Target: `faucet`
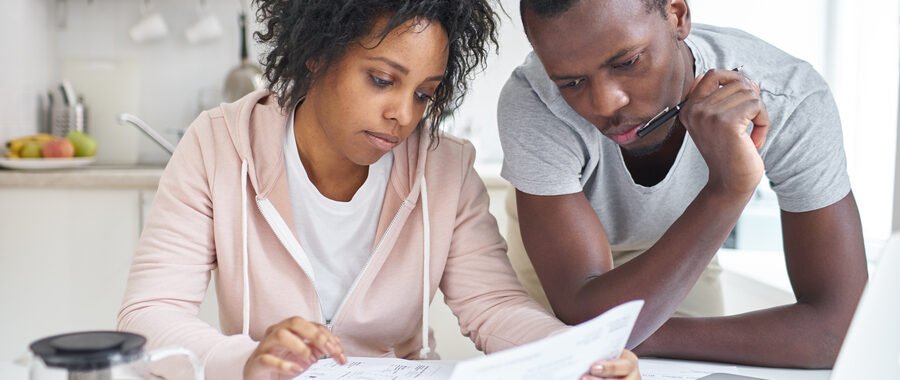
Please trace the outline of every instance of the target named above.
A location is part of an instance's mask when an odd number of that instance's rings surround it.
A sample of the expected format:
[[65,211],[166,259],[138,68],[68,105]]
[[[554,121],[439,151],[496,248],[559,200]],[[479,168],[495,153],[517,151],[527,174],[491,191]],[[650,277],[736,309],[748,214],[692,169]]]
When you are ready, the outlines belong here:
[[136,116],[128,113],[121,113],[119,116],[119,122],[132,124],[159,145],[171,155],[175,151],[175,146],[155,130],[151,128],[148,124]]

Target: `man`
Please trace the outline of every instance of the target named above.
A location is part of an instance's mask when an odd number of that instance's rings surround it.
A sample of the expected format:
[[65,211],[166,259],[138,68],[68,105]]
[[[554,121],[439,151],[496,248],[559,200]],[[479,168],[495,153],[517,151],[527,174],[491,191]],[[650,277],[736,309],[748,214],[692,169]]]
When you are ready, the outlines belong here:
[[[832,366],[867,278],[860,219],[847,174],[838,112],[825,82],[809,65],[742,31],[698,25],[692,30],[687,0],[522,0],[521,9],[525,30],[535,52],[514,72],[502,91],[499,109],[500,135],[505,157],[502,175],[516,187],[515,199],[522,241],[554,312],[568,324],[580,323],[624,301],[641,298],[647,300],[630,342],[639,354],[771,366],[823,368]],[[779,199],[786,261],[797,303],[735,316],[721,316],[721,295],[714,258],[753,193],[764,171]],[[684,102],[680,114],[642,137],[636,131],[661,111]],[[517,235],[510,235],[512,261],[521,269],[523,260],[515,250]],[[671,317],[684,300],[683,313],[694,318]]]

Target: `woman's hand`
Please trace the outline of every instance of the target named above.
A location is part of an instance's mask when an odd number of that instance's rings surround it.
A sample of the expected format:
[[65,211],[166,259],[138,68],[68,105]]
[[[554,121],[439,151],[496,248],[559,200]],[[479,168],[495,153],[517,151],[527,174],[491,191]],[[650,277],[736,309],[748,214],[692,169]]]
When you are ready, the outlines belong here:
[[641,378],[638,368],[638,359],[635,354],[628,350],[624,350],[618,359],[597,362],[592,365],[588,373],[582,376],[582,380],[611,379],[634,380],[640,380]]
[[345,364],[347,360],[340,343],[340,339],[335,336],[322,324],[307,321],[299,317],[292,317],[270,327],[266,331],[265,335],[245,364],[243,373],[244,379],[256,379],[278,374],[296,376],[306,370],[320,358],[329,355],[341,364]]

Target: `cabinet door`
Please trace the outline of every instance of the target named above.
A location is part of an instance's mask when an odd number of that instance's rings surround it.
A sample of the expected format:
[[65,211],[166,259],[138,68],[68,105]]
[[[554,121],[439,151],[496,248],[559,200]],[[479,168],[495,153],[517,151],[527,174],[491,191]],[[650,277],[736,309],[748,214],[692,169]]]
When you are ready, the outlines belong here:
[[3,303],[0,321],[0,361],[18,357],[27,351],[29,342],[52,334],[91,329],[114,329],[116,316],[124,292],[129,266],[139,234],[139,192],[134,190],[84,190],[16,188],[0,190],[0,299]]

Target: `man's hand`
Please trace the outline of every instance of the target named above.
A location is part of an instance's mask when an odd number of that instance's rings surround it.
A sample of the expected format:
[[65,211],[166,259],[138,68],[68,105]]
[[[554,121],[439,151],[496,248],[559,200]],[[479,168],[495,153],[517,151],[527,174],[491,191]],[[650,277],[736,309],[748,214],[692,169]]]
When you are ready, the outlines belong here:
[[612,379],[633,380],[640,380],[641,378],[638,368],[638,359],[630,350],[624,350],[618,359],[597,362],[591,366],[590,370],[582,377],[582,380]]
[[329,355],[341,364],[346,364],[347,360],[340,343],[340,339],[335,336],[323,325],[307,321],[299,317],[292,317],[268,328],[264,337],[246,362],[243,373],[245,379],[267,378],[274,374],[279,374],[295,376],[306,370],[320,358]]
[[[714,189],[733,194],[748,194],[754,191],[763,173],[764,165],[758,151],[764,144],[769,124],[769,118],[766,108],[761,99],[759,86],[738,72],[729,70],[710,70],[696,80],[684,108],[679,117],[709,167],[709,183]],[[752,121],[753,129],[749,135],[746,129]]]

